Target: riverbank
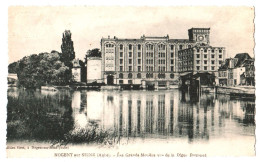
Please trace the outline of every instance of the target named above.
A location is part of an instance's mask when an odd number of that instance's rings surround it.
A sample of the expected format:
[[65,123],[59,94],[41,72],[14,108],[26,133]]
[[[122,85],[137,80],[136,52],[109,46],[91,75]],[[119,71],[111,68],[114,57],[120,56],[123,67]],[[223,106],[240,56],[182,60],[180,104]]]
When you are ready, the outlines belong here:
[[210,87],[206,86],[202,86],[201,89],[202,92],[214,93],[219,94],[226,94],[232,96],[230,97],[243,98],[255,98],[255,87],[251,86],[240,86],[234,87],[220,86]]

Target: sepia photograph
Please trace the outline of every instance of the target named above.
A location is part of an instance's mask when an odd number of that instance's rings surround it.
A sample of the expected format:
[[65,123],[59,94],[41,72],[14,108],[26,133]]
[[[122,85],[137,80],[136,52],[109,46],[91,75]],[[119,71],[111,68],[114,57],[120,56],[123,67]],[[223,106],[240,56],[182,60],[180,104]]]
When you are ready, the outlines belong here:
[[256,127],[255,116],[256,112],[255,77],[255,26],[254,21],[256,9],[252,6],[8,6],[8,60],[6,122],[6,158],[30,157],[41,158],[55,158],[142,157],[235,157],[256,157],[255,146],[256,140],[255,131]]

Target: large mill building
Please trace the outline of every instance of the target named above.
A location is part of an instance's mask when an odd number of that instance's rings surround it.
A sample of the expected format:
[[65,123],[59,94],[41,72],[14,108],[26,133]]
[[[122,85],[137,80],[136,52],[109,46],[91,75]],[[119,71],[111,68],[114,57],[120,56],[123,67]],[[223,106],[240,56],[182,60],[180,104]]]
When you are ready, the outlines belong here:
[[210,47],[210,28],[192,28],[188,30],[189,39],[170,39],[168,35],[161,37],[149,37],[144,35],[139,39],[120,39],[116,37],[110,38],[111,37],[101,39],[101,46],[102,58],[101,73],[104,83],[109,85],[116,84],[125,84],[142,85],[153,84],[161,86],[167,86],[177,84],[180,73],[190,72],[194,73],[199,72],[215,72],[221,64],[225,57],[225,47]]

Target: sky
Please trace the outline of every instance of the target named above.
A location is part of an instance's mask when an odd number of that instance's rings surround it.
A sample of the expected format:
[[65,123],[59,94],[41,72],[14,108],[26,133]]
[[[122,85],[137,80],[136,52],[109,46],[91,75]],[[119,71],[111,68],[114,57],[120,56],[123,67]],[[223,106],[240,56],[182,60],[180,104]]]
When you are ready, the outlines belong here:
[[57,6],[51,7],[41,7],[29,6],[25,7],[19,6],[13,6],[8,8],[8,63],[11,63],[31,54],[37,54],[43,52],[51,52],[52,50],[61,51],[62,33],[66,30],[71,30],[76,58],[84,59],[87,50],[95,48],[100,48],[100,41],[102,37],[115,36],[119,38],[140,38],[143,34],[146,36],[164,36],[169,35],[170,39],[188,39],[188,29],[195,27],[203,27],[211,29],[210,37],[210,41],[211,46],[222,47],[226,47],[227,57],[234,57],[236,53],[241,53],[245,52],[250,54],[250,56],[254,56],[254,7],[204,7],[121,7],[103,6],[87,7],[79,6],[71,7],[73,6],[61,7]]

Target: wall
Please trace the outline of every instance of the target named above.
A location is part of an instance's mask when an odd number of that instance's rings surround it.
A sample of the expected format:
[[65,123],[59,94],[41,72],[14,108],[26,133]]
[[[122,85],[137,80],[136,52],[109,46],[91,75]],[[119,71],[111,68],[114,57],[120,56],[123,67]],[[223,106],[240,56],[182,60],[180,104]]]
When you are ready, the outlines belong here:
[[101,77],[101,58],[87,58],[87,83],[91,83],[97,81],[99,83],[101,83],[102,82]]

